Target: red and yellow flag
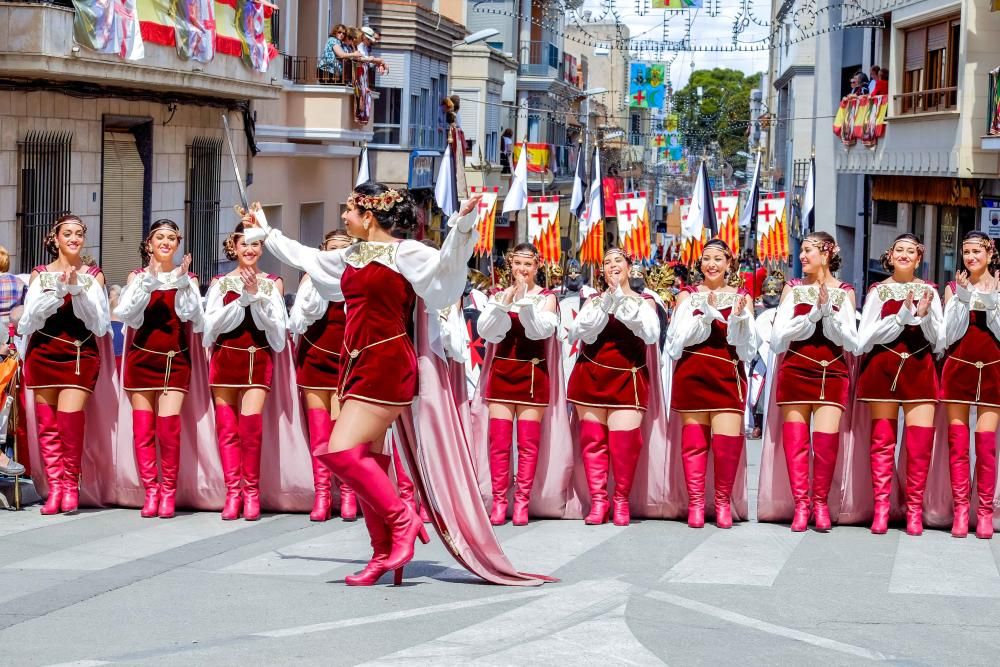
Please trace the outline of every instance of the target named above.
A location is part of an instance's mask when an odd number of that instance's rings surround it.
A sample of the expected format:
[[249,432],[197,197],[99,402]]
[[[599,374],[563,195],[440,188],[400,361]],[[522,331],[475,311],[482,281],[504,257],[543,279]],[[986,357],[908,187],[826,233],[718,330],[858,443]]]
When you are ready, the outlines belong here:
[[787,221],[787,204],[784,191],[776,193],[762,193],[758,205],[758,257],[761,262],[787,263],[789,259],[789,247]]
[[647,260],[651,258],[650,226],[649,222],[647,192],[625,194],[621,193],[616,195],[616,215],[620,237],[622,241],[623,250],[634,258]]
[[544,263],[554,264],[559,262],[561,257],[561,240],[559,214],[559,196],[545,196],[543,197],[529,197],[527,208],[528,222],[528,235],[530,242],[534,244],[539,251],[541,259]]
[[476,229],[480,233],[474,251],[475,256],[491,256],[494,247],[496,206],[498,198],[498,187],[493,188],[470,186],[470,194],[476,194],[481,192],[483,196],[478,207]]
[[[551,148],[550,144],[538,143],[527,143],[527,171],[534,173],[545,173],[548,169],[550,164]],[[515,144],[513,148],[513,153],[514,165],[519,161],[522,148],[522,144]]]
[[728,192],[724,191],[714,194],[713,201],[719,230],[718,237],[726,243],[735,256],[739,256],[740,246],[739,213],[739,193],[735,191]]

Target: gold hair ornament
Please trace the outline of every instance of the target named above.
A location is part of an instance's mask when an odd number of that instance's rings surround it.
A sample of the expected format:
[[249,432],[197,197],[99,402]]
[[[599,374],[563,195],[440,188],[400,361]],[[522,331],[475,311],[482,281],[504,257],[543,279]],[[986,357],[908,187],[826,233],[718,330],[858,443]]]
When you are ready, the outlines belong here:
[[347,204],[355,208],[362,208],[368,210],[377,210],[385,212],[389,211],[398,203],[403,201],[403,197],[401,193],[394,189],[390,189],[383,193],[378,195],[362,195],[354,192],[348,197]]

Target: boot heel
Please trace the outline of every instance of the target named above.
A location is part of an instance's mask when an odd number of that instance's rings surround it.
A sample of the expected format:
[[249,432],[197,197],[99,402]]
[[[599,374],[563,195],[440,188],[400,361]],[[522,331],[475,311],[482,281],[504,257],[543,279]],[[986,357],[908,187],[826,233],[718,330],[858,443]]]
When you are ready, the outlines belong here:
[[404,569],[405,568],[401,567],[394,570],[393,585],[396,586],[401,586],[403,582]]
[[[430,539],[427,531],[422,525],[418,534],[418,538],[422,544],[428,544],[430,541]],[[402,568],[399,568],[398,572],[402,573]]]

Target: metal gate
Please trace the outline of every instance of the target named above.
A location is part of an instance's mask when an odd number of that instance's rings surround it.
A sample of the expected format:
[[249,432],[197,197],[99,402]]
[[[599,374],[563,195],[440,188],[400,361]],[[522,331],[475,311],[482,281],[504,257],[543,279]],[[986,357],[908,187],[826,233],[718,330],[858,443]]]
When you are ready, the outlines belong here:
[[222,138],[196,137],[187,149],[187,196],[185,200],[187,247],[192,256],[192,271],[197,274],[202,285],[207,285],[215,274],[220,246],[219,230]]
[[30,272],[33,267],[52,261],[44,249],[45,238],[54,221],[60,216],[70,212],[70,164],[72,132],[39,132],[31,131],[24,140],[18,142],[18,186],[19,196],[17,216],[20,236],[17,251],[20,261],[19,271]]

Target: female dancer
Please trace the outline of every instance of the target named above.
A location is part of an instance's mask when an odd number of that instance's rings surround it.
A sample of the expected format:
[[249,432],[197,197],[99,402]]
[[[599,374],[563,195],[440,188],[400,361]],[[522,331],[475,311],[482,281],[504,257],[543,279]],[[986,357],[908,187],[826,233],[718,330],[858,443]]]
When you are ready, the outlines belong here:
[[871,286],[864,306],[859,331],[858,349],[863,356],[858,382],[857,399],[870,403],[872,423],[870,455],[874,496],[874,518],[870,532],[883,535],[888,529],[891,490],[894,470],[898,414],[901,406],[904,412],[906,459],[906,532],[911,535],[921,535],[923,525],[923,503],[935,434],[934,423],[938,392],[938,379],[934,356],[944,345],[943,315],[940,299],[934,286],[914,277],[924,254],[924,245],[913,234],[902,234],[882,255],[882,265],[892,278]]
[[41,514],[75,513],[79,503],[79,482],[86,421],[84,408],[97,383],[102,360],[96,340],[110,330],[110,317],[104,285],[104,275],[97,266],[84,266],[81,256],[88,230],[79,217],[68,214],[59,218],[46,239],[46,250],[56,258],[51,264],[38,266],[33,269],[18,332],[23,336],[30,336],[25,359],[25,387],[34,391],[39,446],[48,486],[48,496]]
[[788,475],[795,506],[791,529],[797,533],[806,530],[810,516],[809,453],[810,418],[812,422],[813,466],[812,503],[816,531],[829,531],[831,526],[828,498],[839,449],[841,419],[850,401],[850,375],[846,356],[857,350],[857,329],[854,291],[851,285],[837,280],[834,275],[841,263],[838,246],[832,236],[824,232],[813,232],[803,240],[799,257],[805,279],[789,281],[785,288],[773,328],[771,347],[775,354],[784,354],[778,368],[776,380],[776,402],[782,409],[782,437]]
[[635,292],[629,284],[629,272],[632,262],[620,249],[612,248],[605,253],[602,273],[607,290],[588,299],[568,328],[568,337],[573,342],[582,341],[584,345],[569,380],[567,400],[575,405],[580,421],[581,452],[591,498],[591,509],[584,522],[593,525],[606,523],[610,512],[607,490],[609,460],[614,469],[613,521],[615,525],[624,526],[630,523],[629,498],[642,443],[641,421],[648,402],[650,370],[647,366],[647,346],[658,343],[660,326],[654,301]]
[[752,300],[748,293],[732,285],[738,267],[727,244],[718,238],[705,244],[700,264],[703,280],[701,285],[687,287],[679,293],[667,340],[667,354],[675,360],[670,408],[679,413],[682,420],[681,446],[684,470],[689,499],[688,526],[702,528],[705,520],[705,484],[710,438],[714,467],[716,523],[719,528],[732,528],[731,498],[744,448],[743,420],[749,388],[745,367],[756,355],[758,343],[754,322]]
[[[290,314],[289,325],[291,332],[300,336],[296,357],[296,369],[297,383],[305,404],[310,440],[310,451],[314,454],[325,448],[340,411],[337,393],[346,316],[343,299],[334,299],[334,295],[314,283],[306,274],[302,279]],[[310,520],[319,522],[328,520],[332,514],[331,473],[316,457],[311,457],[315,492],[315,498]],[[346,521],[354,521],[356,517],[356,499],[354,493],[347,484],[341,484],[340,516]],[[328,251],[348,247],[352,241],[345,231],[340,230],[327,233],[319,249]]]
[[513,284],[491,298],[478,318],[478,332],[483,339],[497,346],[487,377],[483,394],[489,406],[489,454],[493,499],[490,521],[494,525],[503,525],[506,521],[513,425],[517,419],[518,464],[512,522],[519,527],[528,523],[528,507],[538,461],[542,417],[549,400],[549,380],[545,341],[555,334],[558,324],[555,294],[536,284],[536,276],[541,264],[537,249],[532,244],[522,243],[515,246],[508,259]]
[[236,520],[242,515],[247,521],[260,519],[260,500],[259,489],[264,405],[271,387],[274,353],[282,352],[286,343],[287,326],[282,279],[259,271],[257,265],[264,251],[261,241],[247,242],[243,229],[251,218],[247,215],[223,244],[227,258],[238,263],[234,270],[213,280],[207,296],[204,341],[206,347],[215,346],[210,358],[209,383],[214,396],[217,434],[226,490],[226,498],[222,514],[222,520]]
[[[202,330],[204,317],[197,276],[188,272],[191,256],[185,255],[179,268],[174,266],[173,259],[182,238],[178,225],[170,220],[162,219],[153,223],[146,238],[140,245],[140,256],[147,267],[131,273],[114,313],[131,331],[123,372],[123,389],[128,392],[132,409],[133,442],[140,480],[145,490],[145,503],[141,511],[141,517],[174,517],[177,476],[180,456],[181,421],[180,413],[190,383],[191,371],[191,353],[188,347],[188,325],[196,331]],[[160,448],[162,480],[157,482],[157,440]]]
[[948,284],[945,295],[945,342],[947,349],[942,370],[942,401],[947,405],[951,479],[954,508],[952,535],[965,538],[968,531],[970,492],[969,439],[971,406],[977,407],[977,421],[975,427],[977,508],[976,537],[989,540],[993,534],[994,499],[996,487],[996,432],[1000,423],[1000,312],[998,308],[997,277],[1000,273],[1000,261],[993,241],[982,232],[972,231],[965,236],[962,245],[964,270],[957,273],[955,282]]
[[[282,261],[306,271],[317,285],[321,284],[344,297],[347,315],[343,345],[349,356],[340,378],[341,417],[335,423],[327,450],[317,455],[337,477],[350,484],[359,498],[375,554],[363,571],[344,579],[348,585],[374,585],[382,575],[395,569],[397,582],[402,579],[402,567],[412,559],[417,536],[426,543],[427,535],[417,514],[397,496],[387,474],[392,458],[383,452],[386,431],[413,400],[417,391],[417,357],[410,335],[418,296],[431,314],[458,301],[466,281],[466,263],[474,248],[476,212],[480,197],[474,195],[451,221],[452,228],[439,252],[419,242],[394,238],[390,232],[411,230],[416,218],[412,198],[404,191],[398,191],[378,183],[365,183],[354,190],[342,216],[350,236],[365,240],[340,251],[321,252],[305,247],[270,228],[259,206],[253,210],[261,231],[253,230],[251,238],[265,237],[268,248]],[[456,525],[450,539],[461,538],[462,526]]]

